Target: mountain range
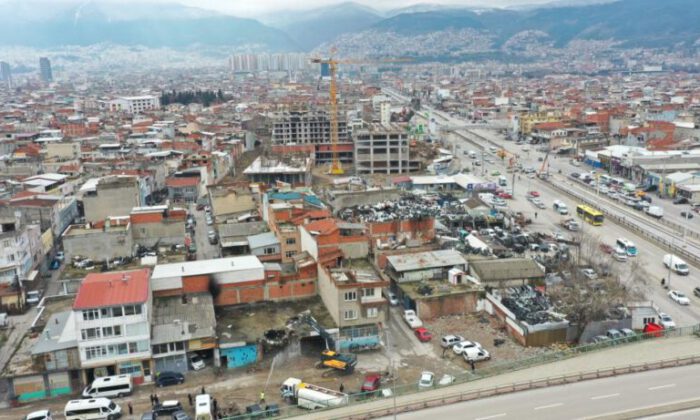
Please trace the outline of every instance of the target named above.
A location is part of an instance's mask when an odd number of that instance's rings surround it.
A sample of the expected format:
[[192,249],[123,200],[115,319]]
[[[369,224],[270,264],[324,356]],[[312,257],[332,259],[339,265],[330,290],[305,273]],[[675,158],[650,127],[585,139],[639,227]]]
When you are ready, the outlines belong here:
[[458,8],[432,4],[418,4],[399,9],[382,12],[351,2],[305,11],[281,11],[263,16],[259,20],[242,18],[176,4],[131,3],[127,5],[98,1],[83,1],[78,3],[31,0],[11,0],[0,3],[0,45],[20,45],[46,48],[64,45],[85,45],[101,43],[155,47],[182,47],[197,45],[243,47],[274,51],[309,51],[321,45],[331,45],[344,35],[361,36],[364,32],[373,37],[391,34],[409,37],[449,30],[473,30],[486,35],[497,43],[503,43],[522,31],[541,31],[557,46],[562,46],[573,40],[615,40],[626,46],[669,47],[679,45],[697,45],[700,38],[700,3],[696,0],[622,0],[610,2],[603,0],[562,0],[543,7],[510,9]]

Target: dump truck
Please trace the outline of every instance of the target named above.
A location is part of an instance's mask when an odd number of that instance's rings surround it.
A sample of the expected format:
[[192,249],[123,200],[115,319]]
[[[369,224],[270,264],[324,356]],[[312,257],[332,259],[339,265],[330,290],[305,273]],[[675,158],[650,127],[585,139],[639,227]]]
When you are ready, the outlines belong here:
[[320,408],[336,407],[348,404],[348,394],[303,382],[301,379],[290,377],[285,380],[280,389],[282,398],[291,400],[300,407],[312,410]]

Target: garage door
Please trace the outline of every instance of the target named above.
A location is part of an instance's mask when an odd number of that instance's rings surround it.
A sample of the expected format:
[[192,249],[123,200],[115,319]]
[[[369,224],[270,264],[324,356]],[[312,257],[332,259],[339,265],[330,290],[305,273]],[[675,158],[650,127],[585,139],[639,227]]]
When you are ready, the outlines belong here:
[[184,373],[188,370],[186,354],[179,355],[169,356],[154,359],[155,363],[156,372],[172,371]]

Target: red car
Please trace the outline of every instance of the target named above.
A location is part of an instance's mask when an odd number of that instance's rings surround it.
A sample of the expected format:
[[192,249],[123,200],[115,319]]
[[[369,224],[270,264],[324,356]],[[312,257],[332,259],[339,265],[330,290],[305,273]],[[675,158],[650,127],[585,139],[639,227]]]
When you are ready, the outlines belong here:
[[416,337],[422,342],[427,342],[431,340],[432,338],[432,333],[430,333],[427,329],[423,327],[419,327],[414,330]]
[[376,373],[367,374],[364,379],[363,383],[361,387],[361,392],[373,392],[379,390],[380,386],[381,379],[381,375]]
[[540,197],[540,193],[536,191],[529,191],[528,194],[532,197]]
[[504,199],[511,199],[513,198],[512,194],[511,194],[507,192],[502,192],[497,195],[497,196]]
[[606,254],[611,254],[614,252],[614,248],[611,246],[607,244],[600,244],[600,250]]

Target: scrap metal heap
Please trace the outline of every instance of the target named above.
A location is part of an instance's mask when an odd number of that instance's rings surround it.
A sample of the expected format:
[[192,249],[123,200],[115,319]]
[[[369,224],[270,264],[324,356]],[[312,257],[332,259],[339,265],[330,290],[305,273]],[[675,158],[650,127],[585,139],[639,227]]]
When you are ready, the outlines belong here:
[[503,305],[511,311],[520,320],[532,325],[545,323],[557,319],[550,315],[549,311],[552,309],[552,305],[548,297],[528,285],[523,286],[508,288],[506,292],[508,297],[503,297],[501,301]]

